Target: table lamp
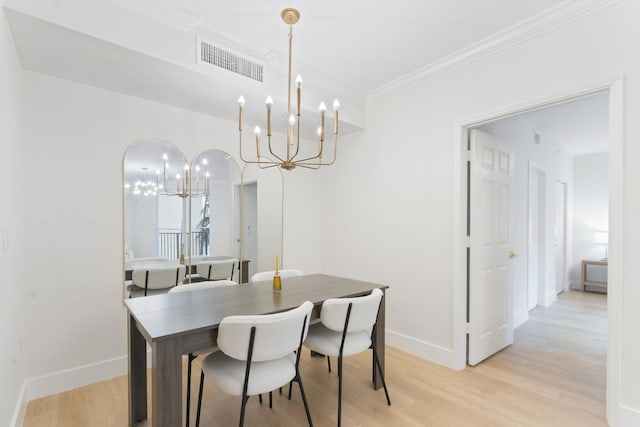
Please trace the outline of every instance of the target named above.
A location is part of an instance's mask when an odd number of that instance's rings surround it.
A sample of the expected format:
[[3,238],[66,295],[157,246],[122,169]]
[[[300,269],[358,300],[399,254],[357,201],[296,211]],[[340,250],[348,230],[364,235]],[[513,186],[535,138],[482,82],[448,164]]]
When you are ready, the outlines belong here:
[[601,260],[605,262],[608,258],[608,231],[596,231],[594,234],[594,243],[597,244],[601,244],[605,246],[605,257]]

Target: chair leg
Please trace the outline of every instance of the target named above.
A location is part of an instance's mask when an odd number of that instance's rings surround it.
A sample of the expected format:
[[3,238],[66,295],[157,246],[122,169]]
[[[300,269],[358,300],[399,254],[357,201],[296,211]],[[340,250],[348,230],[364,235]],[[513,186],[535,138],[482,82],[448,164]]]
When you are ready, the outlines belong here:
[[288,400],[291,400],[292,392],[292,387],[293,381],[294,380],[290,381],[289,387]]
[[372,347],[373,353],[373,357],[375,366],[377,366],[383,385],[388,405],[391,406],[391,404],[386,384],[379,360],[376,352],[375,347]]
[[338,427],[342,426],[341,425],[341,421],[342,391],[342,376],[343,364],[342,355],[341,355],[339,356],[338,357],[338,374],[339,380],[338,401],[338,424],[337,422]]
[[198,401],[197,409],[196,422],[196,427],[199,427],[200,417],[201,411],[201,407],[203,392],[204,372],[205,371],[201,370],[201,374],[199,390]]
[[[305,409],[308,421],[310,427],[314,427],[312,421],[308,404],[304,390],[301,378],[298,374],[297,378],[297,381],[299,385],[300,389],[301,395]],[[291,389],[292,381],[290,384],[290,391]]]
[[328,372],[331,373],[331,367],[330,356],[327,355],[326,358],[327,356]]
[[249,396],[243,396],[242,398],[242,402],[240,419],[239,426],[242,427],[243,427],[246,404],[249,398]]
[[272,391],[270,391],[269,394],[269,408],[272,409]]
[[259,394],[259,403],[262,404],[262,394]]
[[190,410],[191,388],[192,362],[197,356],[193,355],[193,353],[189,353],[188,358],[188,373],[187,380],[186,403],[186,427],[190,427]]

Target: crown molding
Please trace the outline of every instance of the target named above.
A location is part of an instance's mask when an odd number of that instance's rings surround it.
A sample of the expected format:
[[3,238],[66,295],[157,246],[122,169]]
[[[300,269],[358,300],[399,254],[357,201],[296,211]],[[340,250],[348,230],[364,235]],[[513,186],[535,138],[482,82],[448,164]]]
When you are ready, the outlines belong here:
[[368,101],[393,92],[411,88],[434,79],[512,46],[557,28],[619,2],[621,0],[591,0],[586,2],[573,0],[568,0],[552,8],[524,20],[508,28],[453,53],[368,92],[366,97]]

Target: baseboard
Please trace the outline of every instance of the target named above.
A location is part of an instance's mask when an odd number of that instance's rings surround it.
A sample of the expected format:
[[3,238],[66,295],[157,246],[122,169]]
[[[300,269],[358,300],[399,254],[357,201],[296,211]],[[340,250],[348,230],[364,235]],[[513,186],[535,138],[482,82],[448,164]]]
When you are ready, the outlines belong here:
[[631,408],[619,404],[618,419],[617,425],[611,427],[631,427],[640,426],[640,410]]
[[26,381],[23,381],[18,397],[13,415],[9,427],[21,427],[23,424],[26,408],[27,401],[25,400],[26,386]]
[[452,349],[449,349],[423,341],[386,329],[385,339],[387,345],[391,346],[441,365],[445,366],[451,369],[455,369],[454,353]]
[[111,378],[127,374],[128,369],[127,356],[116,358],[95,363],[38,377],[28,379],[25,396],[26,402],[43,397],[91,384]]
[[528,309],[527,311],[526,309],[521,311],[521,312],[514,315],[513,324],[514,329],[520,326],[526,322],[529,318],[528,313]]
[[547,307],[554,303],[557,299],[557,295],[555,289],[555,288],[546,292],[544,303],[544,307]]

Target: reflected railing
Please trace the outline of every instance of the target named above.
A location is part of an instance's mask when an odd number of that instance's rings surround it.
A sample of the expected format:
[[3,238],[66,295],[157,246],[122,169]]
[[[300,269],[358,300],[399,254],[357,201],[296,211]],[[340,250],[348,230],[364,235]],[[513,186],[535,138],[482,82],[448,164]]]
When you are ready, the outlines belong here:
[[[182,247],[182,232],[178,229],[165,229],[158,232],[158,257],[165,258],[171,260],[178,260],[180,257]],[[192,256],[204,256],[209,255],[209,229],[197,231],[190,233],[191,239]]]

